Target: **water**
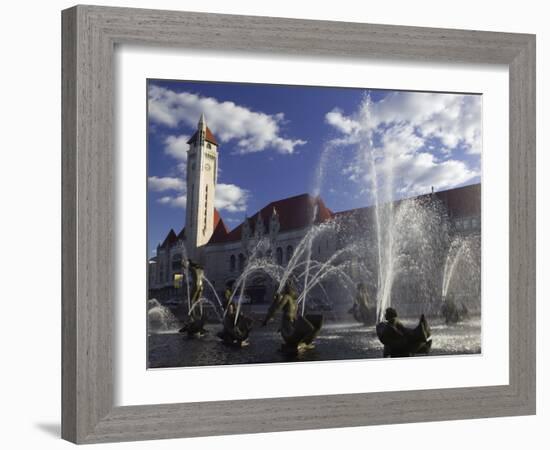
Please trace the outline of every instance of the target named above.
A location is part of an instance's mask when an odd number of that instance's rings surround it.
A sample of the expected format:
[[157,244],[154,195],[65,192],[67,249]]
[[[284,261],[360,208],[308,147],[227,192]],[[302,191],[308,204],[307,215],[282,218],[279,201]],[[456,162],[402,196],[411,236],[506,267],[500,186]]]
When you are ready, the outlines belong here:
[[[191,309],[191,298],[189,278],[189,273],[187,269],[182,270],[184,278],[185,278],[186,286],[185,294],[187,302],[187,310],[190,311]],[[182,257],[182,261],[188,262],[188,254],[183,240],[179,240],[177,243],[177,248],[181,251]]]
[[[203,297],[199,298],[197,302],[193,305],[191,305],[191,288],[189,278],[189,269],[187,265],[183,265],[181,270],[185,280],[186,285],[185,294],[184,294],[187,305],[187,313],[189,317],[195,308],[203,308],[204,304],[208,304],[210,305],[217,319],[221,322],[223,313],[223,305],[213,285],[206,275],[203,276],[203,282],[207,289],[205,289],[210,295],[205,294]],[[177,247],[182,255],[182,261],[188,262],[188,254],[183,240],[179,240],[177,243]]]
[[148,328],[149,332],[157,332],[177,331],[180,327],[179,322],[170,310],[170,309],[162,305],[155,299],[148,300],[147,308]]
[[[395,200],[410,192],[410,187],[399,186],[400,180],[395,180],[395,168],[399,155],[389,150],[383,153],[377,145],[371,121],[371,102],[368,95],[363,102],[353,145],[356,163],[356,176],[364,182],[365,202],[371,205],[371,210],[365,219],[368,237],[360,245],[363,250],[364,264],[375,277],[364,280],[369,292],[374,292],[378,322],[383,320],[385,310],[393,304],[399,310],[400,305],[405,305],[409,309],[414,309],[411,305],[416,304],[416,310],[419,314],[430,308],[430,304],[435,297],[440,297],[441,271],[443,264],[443,250],[448,247],[449,231],[446,214],[443,207],[434,195],[413,199]],[[356,240],[362,238],[354,236]]]
[[257,240],[257,241],[248,252],[249,255],[242,273],[235,282],[232,288],[233,290],[228,303],[233,301],[235,295],[238,295],[236,314],[234,323],[236,324],[242,309],[242,304],[246,290],[247,283],[247,279],[251,276],[260,272],[269,276],[274,282],[278,283],[283,275],[284,269],[273,261],[273,259],[262,255],[270,249],[274,255],[272,243],[265,237]]
[[478,236],[464,236],[458,235],[452,241],[449,247],[443,271],[441,294],[442,302],[448,297],[458,298],[473,297],[479,292],[480,286],[480,262],[478,258],[480,241]]
[[330,281],[340,284],[343,288],[351,293],[355,283],[347,273],[350,261],[349,255],[357,252],[357,246],[353,243],[337,251],[325,261],[318,261],[312,257],[312,248],[319,239],[330,233],[337,233],[339,225],[337,219],[318,224],[313,224],[313,218],[316,214],[316,208],[313,208],[314,212],[309,229],[296,247],[292,256],[286,265],[279,265],[271,258],[260,256],[266,253],[266,250],[272,248],[271,243],[265,238],[261,239],[249,249],[249,256],[241,274],[234,283],[231,301],[236,295],[238,299],[235,324],[242,309],[242,301],[246,292],[247,280],[256,273],[261,272],[269,276],[276,286],[276,292],[280,293],[290,278],[293,282],[297,290],[300,294],[297,300],[302,316],[306,311],[308,294],[317,290],[331,303],[323,283]]
[[[279,351],[281,339],[277,331],[278,324],[271,324],[264,328],[256,328],[252,330],[249,346],[238,349],[225,346],[215,335],[219,327],[209,325],[210,334],[200,339],[189,339],[178,333],[150,334],[148,338],[149,352],[149,368],[197,366],[208,366],[234,364],[275,363],[288,362],[344,360],[382,358],[382,345],[377,338],[372,327],[368,328],[356,323],[346,322],[325,324],[315,342],[315,348],[294,356],[285,355]],[[479,354],[481,350],[480,318],[475,318],[453,326],[445,326],[441,319],[434,319],[430,321],[434,335],[431,356],[465,354]],[[404,320],[406,325],[413,326],[416,321]]]

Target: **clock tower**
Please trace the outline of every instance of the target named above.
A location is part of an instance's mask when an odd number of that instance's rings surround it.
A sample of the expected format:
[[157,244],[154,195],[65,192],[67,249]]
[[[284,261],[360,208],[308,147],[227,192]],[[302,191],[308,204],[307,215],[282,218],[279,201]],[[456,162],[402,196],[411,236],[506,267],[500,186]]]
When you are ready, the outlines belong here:
[[186,214],[185,235],[187,249],[191,258],[198,259],[198,248],[208,243],[214,231],[214,211],[215,189],[217,181],[218,155],[218,145],[214,136],[206,124],[205,115],[201,114],[197,130],[189,140],[189,145],[187,163],[187,193]]

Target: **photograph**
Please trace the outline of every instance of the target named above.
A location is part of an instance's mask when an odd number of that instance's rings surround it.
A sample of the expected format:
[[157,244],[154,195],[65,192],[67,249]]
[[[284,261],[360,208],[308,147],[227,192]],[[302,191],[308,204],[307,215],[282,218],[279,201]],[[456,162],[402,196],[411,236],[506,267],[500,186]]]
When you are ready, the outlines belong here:
[[[66,450],[71,445],[92,445],[93,450],[180,449],[187,444],[205,450],[289,450],[303,447],[333,450],[349,443],[418,450],[432,443],[448,450],[545,448],[550,417],[550,390],[543,387],[550,364],[550,334],[546,330],[550,241],[541,230],[550,229],[550,188],[547,123],[550,118],[550,91],[543,81],[550,78],[550,29],[543,2],[499,3],[467,1],[453,8],[436,1],[357,2],[237,1],[102,1],[99,5],[32,1],[3,4],[3,132],[2,173],[3,299],[28,313],[3,320],[3,447],[7,449]],[[28,260],[38,256],[45,262],[37,270]]]
[[301,86],[147,79],[147,250],[147,368],[156,368],[367,359],[371,358],[481,354],[481,215],[482,95],[474,93],[446,93],[339,87]]

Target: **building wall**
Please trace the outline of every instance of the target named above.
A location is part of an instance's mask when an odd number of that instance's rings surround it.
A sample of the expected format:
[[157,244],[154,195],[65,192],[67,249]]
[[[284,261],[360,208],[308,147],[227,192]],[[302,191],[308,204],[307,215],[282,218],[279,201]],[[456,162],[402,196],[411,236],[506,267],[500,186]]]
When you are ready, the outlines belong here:
[[[208,276],[220,292],[224,290],[227,283],[235,280],[243,273],[239,263],[240,257],[244,258],[245,264],[248,258],[248,249],[254,246],[257,240],[253,238],[248,240],[219,244],[208,245],[205,249],[205,266]],[[294,251],[307,230],[302,229],[278,234],[271,247],[272,256],[274,261],[277,262],[277,251],[281,248],[282,256],[282,265],[286,267],[289,259],[287,251],[289,247]],[[264,273],[257,272],[251,276],[248,284],[249,288],[257,288],[258,283],[253,282],[262,278],[265,280],[262,284],[266,289],[264,297],[261,301],[266,302],[270,301],[275,283],[271,278]],[[235,264],[230,263],[233,256]],[[267,253],[262,255],[267,257]]]

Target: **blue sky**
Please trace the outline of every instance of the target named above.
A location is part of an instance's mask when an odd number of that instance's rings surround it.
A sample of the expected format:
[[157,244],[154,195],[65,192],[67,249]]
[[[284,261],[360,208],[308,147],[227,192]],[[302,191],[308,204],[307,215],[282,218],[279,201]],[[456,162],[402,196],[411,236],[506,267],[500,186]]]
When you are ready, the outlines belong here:
[[479,182],[481,170],[481,97],[476,95],[421,93],[378,90],[227,83],[148,80],[148,241],[151,252],[172,227],[177,233],[184,226],[186,141],[195,129],[201,112],[205,113],[207,124],[219,142],[219,172],[216,204],[227,226],[233,229],[246,215],[251,215],[271,201],[307,192],[320,194],[329,208],[336,211],[365,206],[372,203],[372,165],[369,158],[374,158],[379,183],[385,182],[389,173],[393,174],[391,198],[406,197],[430,191],[432,185],[438,190]]

